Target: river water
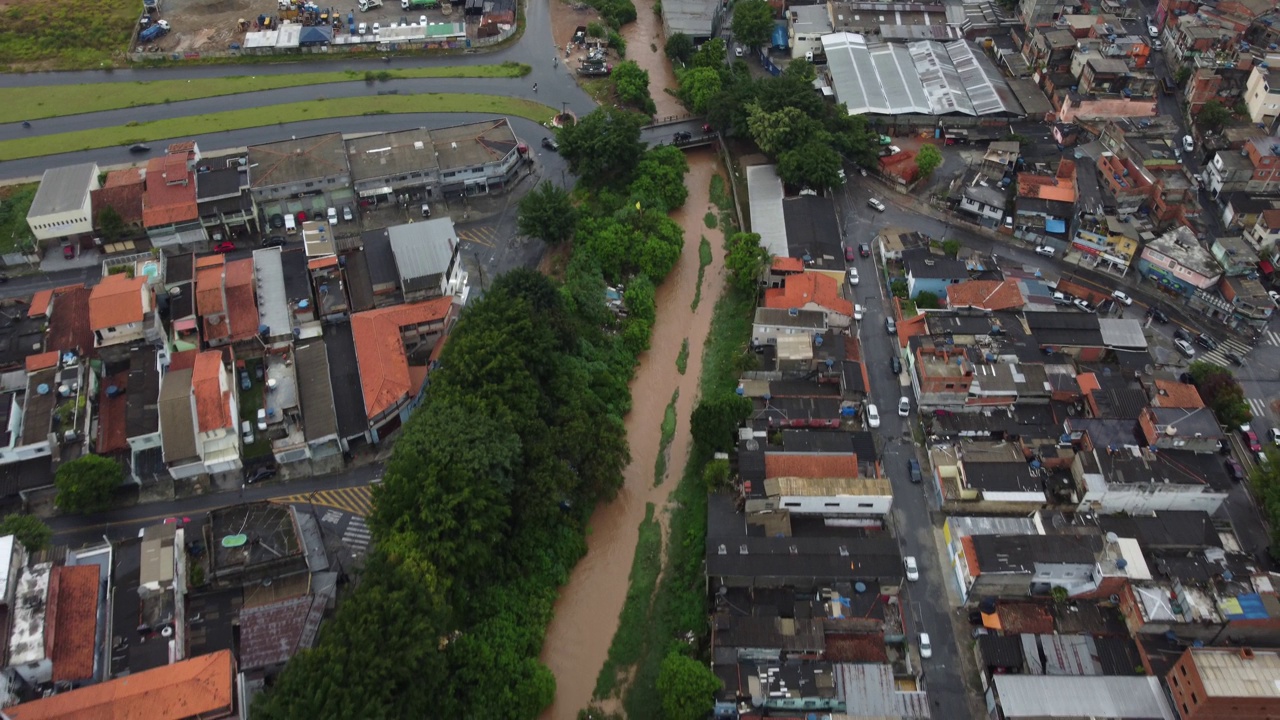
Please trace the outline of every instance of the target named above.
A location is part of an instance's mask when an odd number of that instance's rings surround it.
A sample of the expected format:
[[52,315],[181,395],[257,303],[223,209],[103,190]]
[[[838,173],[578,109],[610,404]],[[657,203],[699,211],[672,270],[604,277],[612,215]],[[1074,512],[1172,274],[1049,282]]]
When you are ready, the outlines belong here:
[[[598,672],[605,661],[628,589],[629,574],[647,502],[654,502],[666,533],[666,503],[682,472],[690,447],[689,418],[697,397],[703,349],[715,303],[723,286],[723,243],[720,229],[706,229],[703,218],[710,209],[709,192],[711,178],[718,170],[717,158],[713,150],[706,149],[688,153],[690,169],[685,181],[690,193],[685,206],[671,215],[685,230],[685,244],[679,261],[657,293],[657,313],[650,350],[641,356],[631,387],[633,407],[625,421],[633,460],[624,472],[624,485],[615,502],[597,508],[591,520],[587,554],[576,566],[557,603],[540,658],[557,677],[556,701],[542,714],[543,719],[570,720],[590,702]],[[654,467],[660,443],[660,428],[667,404],[678,387],[677,430],[671,445],[667,481],[654,488]],[[712,244],[714,261],[706,268],[698,312],[690,308],[698,284],[699,242],[704,235]],[[686,373],[679,375],[675,360],[686,337],[690,348]]]

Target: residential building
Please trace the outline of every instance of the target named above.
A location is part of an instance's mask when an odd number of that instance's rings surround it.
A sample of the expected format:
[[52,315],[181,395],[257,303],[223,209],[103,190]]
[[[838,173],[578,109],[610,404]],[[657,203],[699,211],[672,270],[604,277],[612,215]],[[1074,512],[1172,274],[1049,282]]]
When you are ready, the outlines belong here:
[[316,468],[327,467],[339,468],[342,461],[340,441],[328,360],[324,342],[308,341],[295,346],[294,352],[298,391],[304,434],[308,449],[308,456],[313,464],[313,472],[320,472]]
[[147,718],[151,720],[188,720],[192,718],[212,720],[234,716],[236,708],[234,686],[235,664],[230,649],[215,652],[106,682],[61,693],[5,709],[5,714],[13,720],[79,720],[85,718]]
[[[1135,514],[1172,510],[1215,512],[1226,498],[1231,485],[1216,454],[1177,450],[1155,451],[1116,439],[1116,444],[1099,445],[1096,439],[1085,440],[1073,459],[1072,474],[1078,487],[1083,489],[1079,510],[1107,514],[1123,512]],[[1074,418],[1066,422],[1067,432],[1078,432],[1077,428],[1091,427],[1090,423]]]
[[1254,250],[1259,253],[1270,253],[1273,257],[1280,248],[1280,209],[1268,209],[1259,213],[1255,223],[1244,231],[1243,237],[1249,242]]
[[131,277],[127,273],[108,274],[101,282],[94,286],[89,296],[89,325],[94,337],[94,347],[101,351],[112,346],[125,346],[142,342],[159,343],[163,336],[159,318],[155,310],[154,292],[145,276]]
[[1247,82],[1244,99],[1251,122],[1273,133],[1277,126],[1277,120],[1280,116],[1280,70],[1269,68],[1265,62],[1253,66]]
[[45,171],[35,197],[27,214],[26,221],[32,233],[38,241],[50,241],[64,239],[77,241],[93,232],[94,219],[92,213],[92,191],[99,188],[98,178],[99,172],[96,162],[49,169]]
[[1181,720],[1259,720],[1280,716],[1280,652],[1247,647],[1223,648],[1191,647],[1186,649],[1165,677]]
[[946,307],[953,309],[974,308],[991,311],[1018,309],[1024,305],[1025,299],[1017,282],[1013,280],[971,280],[948,286],[944,300]]
[[252,339],[258,335],[260,320],[256,298],[253,259],[243,259],[227,262],[224,255],[212,255],[196,259],[195,291],[196,295],[196,311],[201,320],[201,332],[205,345],[214,347]]
[[811,59],[816,55],[822,55],[822,36],[834,31],[826,5],[791,5],[785,12],[787,23],[787,30],[792,59]]
[[386,231],[399,275],[399,285],[406,303],[446,296],[457,296],[459,303],[465,306],[468,292],[467,276],[459,257],[459,242],[452,220],[446,217],[390,227]]
[[227,161],[226,168],[205,168],[196,174],[196,198],[201,224],[215,243],[243,233],[257,233],[261,231],[257,207],[253,195],[249,191],[249,168],[244,164],[242,158],[236,157]]
[[957,182],[952,191],[952,197],[957,200],[959,209],[977,216],[990,226],[997,226],[1006,216],[1007,197],[1006,184],[998,178],[989,178],[981,171],[967,171]]
[[1015,225],[1032,233],[1054,238],[1065,245],[1069,237],[1068,232],[1073,218],[1077,191],[1076,186],[1076,167],[1073,160],[1062,159],[1053,175],[1024,172],[1017,175],[1017,189]]
[[78,456],[77,449],[83,447],[79,442],[87,433],[92,415],[87,404],[82,405],[87,391],[84,362],[74,358],[65,363],[58,350],[26,356],[24,372],[19,371],[11,382],[22,389],[5,395],[0,405],[7,417],[4,425],[7,429],[0,448],[0,465],[16,464],[57,454],[60,460],[70,460]]
[[960,570],[964,573],[967,597],[1023,598],[1029,596],[1048,596],[1054,588],[1064,588],[1070,597],[1091,593],[1098,589],[1100,580],[1095,571],[1104,544],[1102,538],[1093,536],[1024,535],[973,535],[960,539],[965,548],[966,566]]
[[758,307],[755,312],[752,335],[752,345],[775,345],[779,337],[798,335],[808,338],[826,332],[828,328],[826,315],[823,311]]
[[848,523],[877,528],[892,509],[892,489],[887,478],[867,476],[862,472],[856,455],[831,455],[816,453],[782,452],[766,452],[764,458],[764,480],[744,487],[747,512],[781,510],[796,515],[816,515],[826,518],[844,518]]
[[1096,676],[996,674],[992,677],[995,699],[1001,716],[1007,720],[1039,720],[1043,718],[1055,718],[1065,720],[1104,718],[1111,720],[1176,720],[1157,677],[1100,675]]
[[356,313],[351,316],[351,327],[368,425],[374,442],[396,429],[406,420],[419,400],[426,383],[432,357],[440,348],[459,308],[450,296],[432,300]]
[[176,252],[185,247],[200,246],[209,239],[200,217],[195,176],[191,153],[181,152],[151,159],[147,165],[143,203],[143,224],[153,246]]
[[1109,152],[1104,152],[1099,155],[1097,162],[1098,176],[1102,185],[1113,200],[1116,215],[1132,215],[1137,213],[1142,206],[1151,200],[1155,178],[1145,167],[1129,158]]
[[142,208],[145,183],[141,168],[128,168],[108,172],[103,186],[91,192],[92,215],[95,231],[107,241],[122,239],[103,236],[100,225],[103,211],[109,209],[118,214],[125,227],[125,238],[141,234],[142,228]]
[[241,468],[240,451],[240,419],[238,399],[230,374],[220,352],[206,351],[196,355],[192,375],[192,406],[195,417],[196,447],[208,474],[237,471]]
[[1030,30],[1030,39],[1022,46],[1022,54],[1028,66],[1049,72],[1062,72],[1068,70],[1078,41],[1069,29],[1054,27],[1035,27]]
[[1195,233],[1185,226],[1178,226],[1151,241],[1143,248],[1138,264],[1138,270],[1146,277],[1158,283],[1165,288],[1183,295],[1191,295],[1197,290],[1204,290],[1214,287],[1222,275],[1222,269],[1211,253],[1201,247]]
[[[1122,275],[1126,274],[1139,247],[1138,240],[1122,231],[1133,229],[1122,227],[1126,225],[1134,225],[1132,221],[1120,223],[1118,218],[1107,217],[1107,233],[1094,232],[1078,228],[1072,240],[1072,249],[1098,259],[1099,267],[1118,272]],[[1121,226],[1117,231],[1111,228],[1116,225]]]
[[801,274],[788,276],[782,288],[770,288],[765,291],[764,307],[787,310],[791,309],[816,311],[825,313],[829,327],[848,327],[853,318],[853,303],[839,295],[839,281],[822,273],[807,272]]
[[1051,26],[1060,16],[1074,14],[1082,5],[1081,0],[1020,0],[1017,6],[1018,20],[1027,29]]
[[904,252],[902,259],[905,270],[908,287],[908,296],[914,300],[923,292],[929,292],[940,298],[946,297],[949,286],[966,281],[971,277],[966,263],[960,260],[927,250]]
[[[351,174],[347,150],[340,132],[250,146],[247,153],[250,191],[259,207],[267,203],[296,197],[320,195],[351,186]],[[321,207],[329,207],[321,196]],[[264,206],[264,212],[273,213]]]
[[1258,254],[1245,240],[1242,236],[1222,236],[1213,239],[1209,250],[1222,268],[1224,277],[1235,277],[1253,274],[1257,272]]
[[782,203],[783,223],[789,258],[802,261],[804,270],[829,272],[833,275],[842,275],[845,271],[843,237],[837,217],[836,205],[832,197],[808,194],[784,198]]

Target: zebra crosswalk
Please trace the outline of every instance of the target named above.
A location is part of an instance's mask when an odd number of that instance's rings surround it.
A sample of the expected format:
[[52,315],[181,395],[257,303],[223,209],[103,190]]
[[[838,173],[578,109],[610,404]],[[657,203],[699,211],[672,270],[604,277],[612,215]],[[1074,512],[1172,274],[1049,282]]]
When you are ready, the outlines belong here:
[[370,533],[364,519],[358,516],[350,518],[342,537],[342,542],[350,548],[353,555],[358,555],[363,553],[367,550],[370,539]]
[[1247,400],[1251,413],[1254,418],[1264,418],[1268,416],[1268,410],[1266,401],[1260,398],[1248,398]]
[[1252,349],[1249,345],[1234,339],[1228,339],[1219,341],[1217,349],[1202,351],[1194,360],[1201,360],[1224,367],[1231,367],[1232,363],[1226,358],[1226,353],[1233,353],[1241,358],[1245,358]]
[[1260,340],[1263,344],[1280,347],[1280,332],[1272,331],[1264,331]]

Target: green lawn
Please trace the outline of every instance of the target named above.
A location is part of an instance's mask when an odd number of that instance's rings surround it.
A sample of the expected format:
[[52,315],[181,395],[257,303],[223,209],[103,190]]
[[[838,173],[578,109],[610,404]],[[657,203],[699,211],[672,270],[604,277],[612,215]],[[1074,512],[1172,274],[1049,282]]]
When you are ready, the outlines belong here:
[[17,65],[27,69],[65,69],[90,67],[122,57],[142,10],[142,5],[136,0],[104,0],[90,4],[77,0],[40,0],[6,3],[4,11],[5,22],[0,28],[0,65],[12,71]]
[[15,122],[118,109],[301,86],[316,86],[333,83],[424,78],[517,78],[528,74],[530,67],[516,62],[492,65],[456,66],[400,69],[373,73],[345,71],[268,75],[249,75],[204,79],[193,82],[185,80],[167,80],[148,82],[109,82],[84,84],[5,88],[0,91],[0,122]]
[[127,146],[135,143],[318,119],[401,113],[485,113],[521,117],[541,123],[548,122],[557,110],[533,101],[492,95],[470,94],[431,94],[345,98],[266,106],[258,108],[163,120],[11,140],[0,142],[0,161],[116,146]]
[[9,253],[21,248],[34,248],[34,239],[26,222],[26,217],[38,189],[38,182],[0,188],[0,253]]
[[[255,442],[244,446],[242,456],[244,460],[251,460],[270,455],[272,451],[270,442],[266,432],[259,431],[256,426],[256,411],[263,406],[263,382],[256,379],[255,368],[262,360],[246,360],[246,367],[252,379],[252,387],[248,390],[241,389],[239,394],[240,402],[240,419],[249,421],[254,430]],[[233,375],[232,382],[240,383],[238,368]],[[238,422],[236,432],[240,431]]]

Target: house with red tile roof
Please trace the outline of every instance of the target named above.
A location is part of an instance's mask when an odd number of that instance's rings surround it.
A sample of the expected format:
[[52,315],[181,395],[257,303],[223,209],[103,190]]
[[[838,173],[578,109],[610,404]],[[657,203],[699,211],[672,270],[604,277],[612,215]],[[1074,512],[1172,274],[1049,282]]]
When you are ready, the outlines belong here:
[[123,273],[109,275],[91,290],[88,301],[89,327],[94,337],[94,347],[100,349],[112,346],[123,345],[143,340],[158,342],[162,334],[158,315],[155,311],[155,301],[153,291],[145,276],[133,277]]
[[945,300],[948,308],[975,308],[993,311],[1020,308],[1026,303],[1017,281],[1011,280],[996,281],[992,280],[969,280],[960,283],[947,286]]
[[191,405],[194,416],[194,427],[197,450],[208,474],[237,471],[243,466],[240,457],[241,444],[238,400],[229,370],[224,362],[222,353],[215,351],[203,351],[196,356],[191,378]]
[[254,338],[258,331],[259,319],[255,288],[254,263],[248,258],[227,263],[223,254],[197,258],[195,274],[196,310],[199,317],[204,341],[211,348]]
[[771,288],[765,291],[764,307],[771,308],[805,310],[818,310],[826,313],[828,325],[836,327],[848,327],[853,318],[853,303],[840,296],[840,281],[822,273],[810,272],[786,277],[782,288]]
[[195,176],[186,153],[177,153],[151,159],[147,165],[142,203],[142,223],[154,247],[164,247],[206,242],[208,237],[199,217]]
[[892,508],[892,488],[887,478],[862,476],[856,453],[794,452],[767,452],[764,456],[764,480],[759,492],[750,492],[745,505],[747,513],[779,510],[799,515],[816,515],[828,518],[843,518],[873,527],[879,525]]
[[457,308],[450,296],[432,300],[372,310],[351,315],[351,326],[366,414],[374,441],[400,426],[414,407],[424,386],[430,353],[446,334],[456,316]]
[[52,682],[74,682],[91,681],[94,676],[95,644],[100,597],[99,566],[95,564],[70,566],[58,566],[53,569],[49,594],[50,601],[46,622],[53,628],[46,628],[47,643],[51,648]]
[[234,716],[236,707],[234,688],[235,663],[230,650],[223,650],[164,666],[7,708],[4,713],[13,720],[186,720],[192,718],[211,720]]

